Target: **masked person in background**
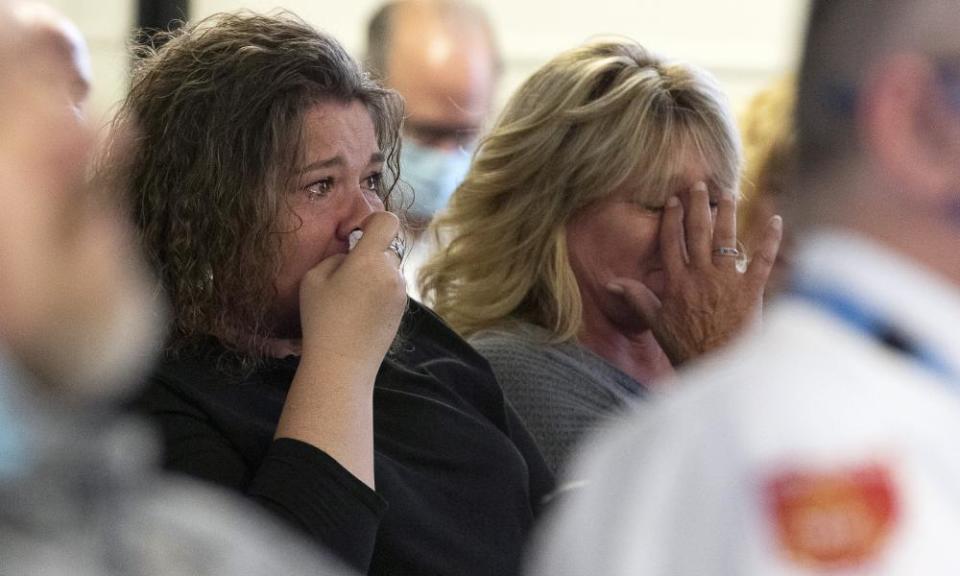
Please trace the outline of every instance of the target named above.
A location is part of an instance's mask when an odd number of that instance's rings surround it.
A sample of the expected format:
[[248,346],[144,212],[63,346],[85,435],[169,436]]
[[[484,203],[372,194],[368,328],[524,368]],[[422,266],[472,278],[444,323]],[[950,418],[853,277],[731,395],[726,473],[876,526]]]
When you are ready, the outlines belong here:
[[462,0],[397,0],[383,5],[369,21],[367,43],[367,65],[383,84],[398,91],[404,97],[407,113],[403,127],[403,143],[401,151],[402,204],[407,210],[409,249],[403,267],[409,294],[419,300],[415,280],[420,266],[433,251],[433,242],[423,232],[435,213],[444,208],[450,196],[466,175],[474,146],[491,111],[500,61],[492,29],[483,10]]
[[161,479],[150,471],[154,444],[139,423],[117,418],[111,409],[153,360],[163,318],[150,279],[128,241],[132,236],[102,190],[84,182],[93,139],[83,113],[90,82],[89,54],[77,28],[49,7],[38,3],[0,0],[0,219],[0,573],[84,576],[133,573],[147,576],[307,574],[347,574],[259,514],[238,507],[221,494],[189,482]]

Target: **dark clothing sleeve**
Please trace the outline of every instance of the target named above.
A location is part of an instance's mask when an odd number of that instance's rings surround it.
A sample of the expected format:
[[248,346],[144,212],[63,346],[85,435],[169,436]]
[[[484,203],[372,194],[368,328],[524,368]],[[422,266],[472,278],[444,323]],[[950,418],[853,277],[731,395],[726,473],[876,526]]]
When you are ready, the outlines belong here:
[[539,517],[542,509],[556,487],[556,480],[554,474],[543,457],[540,449],[533,437],[529,432],[518,414],[508,401],[504,403],[507,415],[507,423],[510,437],[528,464],[531,501],[535,517]]
[[[290,439],[271,440],[259,462],[249,462],[249,447],[237,446],[245,435],[222,430],[230,425],[228,415],[234,407],[228,400],[238,399],[229,389],[219,385],[219,402],[214,402],[210,395],[203,395],[203,386],[189,391],[205,396],[188,402],[176,393],[183,388],[176,382],[167,381],[150,387],[148,394],[141,400],[142,407],[157,416],[164,436],[165,464],[168,469],[215,483],[241,492],[327,548],[364,573],[370,564],[380,520],[387,508],[383,499],[324,452],[308,444]],[[207,405],[207,410],[198,409],[198,404]]]
[[395,347],[380,366],[373,393],[376,493],[322,451],[300,441],[273,438],[299,359],[271,360],[246,373],[228,370],[223,348],[167,359],[153,377],[140,405],[161,426],[165,442],[167,467],[238,490],[328,547],[363,572],[378,576],[511,576],[519,573],[524,544],[543,500],[553,490],[553,478],[533,440],[508,404],[487,362],[430,311],[412,304]]
[[356,567],[366,571],[372,557],[380,519],[386,508],[386,503],[363,483],[352,475],[330,456],[308,444],[292,439],[277,439],[271,447],[265,460],[250,485],[247,493],[275,512],[290,519],[309,533],[313,538],[334,550],[344,559]]

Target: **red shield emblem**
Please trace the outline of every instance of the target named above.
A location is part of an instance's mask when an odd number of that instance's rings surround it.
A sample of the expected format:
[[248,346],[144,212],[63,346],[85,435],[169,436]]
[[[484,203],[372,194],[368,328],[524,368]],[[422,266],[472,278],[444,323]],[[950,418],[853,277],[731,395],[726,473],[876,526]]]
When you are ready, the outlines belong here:
[[841,470],[816,472],[791,470],[776,475],[766,483],[766,492],[777,540],[782,548],[794,562],[820,569],[845,568],[861,565],[875,557],[883,549],[896,522],[898,511],[897,492],[888,471],[884,466],[873,464]]

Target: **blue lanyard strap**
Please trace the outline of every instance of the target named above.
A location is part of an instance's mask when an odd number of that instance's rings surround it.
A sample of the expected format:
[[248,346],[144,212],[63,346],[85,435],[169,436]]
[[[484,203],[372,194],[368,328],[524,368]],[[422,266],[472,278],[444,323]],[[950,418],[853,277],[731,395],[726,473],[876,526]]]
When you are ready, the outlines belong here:
[[804,299],[829,312],[850,326],[873,338],[887,347],[910,357],[926,369],[956,386],[960,386],[960,377],[946,361],[927,347],[906,335],[879,315],[848,296],[838,291],[825,288],[802,284],[791,287],[791,293]]

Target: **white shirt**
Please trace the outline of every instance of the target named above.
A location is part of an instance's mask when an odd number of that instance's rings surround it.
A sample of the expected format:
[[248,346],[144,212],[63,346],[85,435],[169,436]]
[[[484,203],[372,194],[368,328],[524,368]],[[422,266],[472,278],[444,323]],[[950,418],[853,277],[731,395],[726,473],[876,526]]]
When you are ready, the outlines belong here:
[[807,285],[845,295],[942,360],[949,375],[934,371],[911,355],[895,349],[813,300],[789,296],[768,310],[763,329],[726,352],[682,373],[680,386],[639,411],[629,421],[586,446],[570,480],[586,485],[561,497],[558,513],[541,533],[530,573],[539,576],[641,574],[647,576],[854,574],[960,574],[960,322],[960,289],[866,240],[825,232],[800,248],[798,277]]

